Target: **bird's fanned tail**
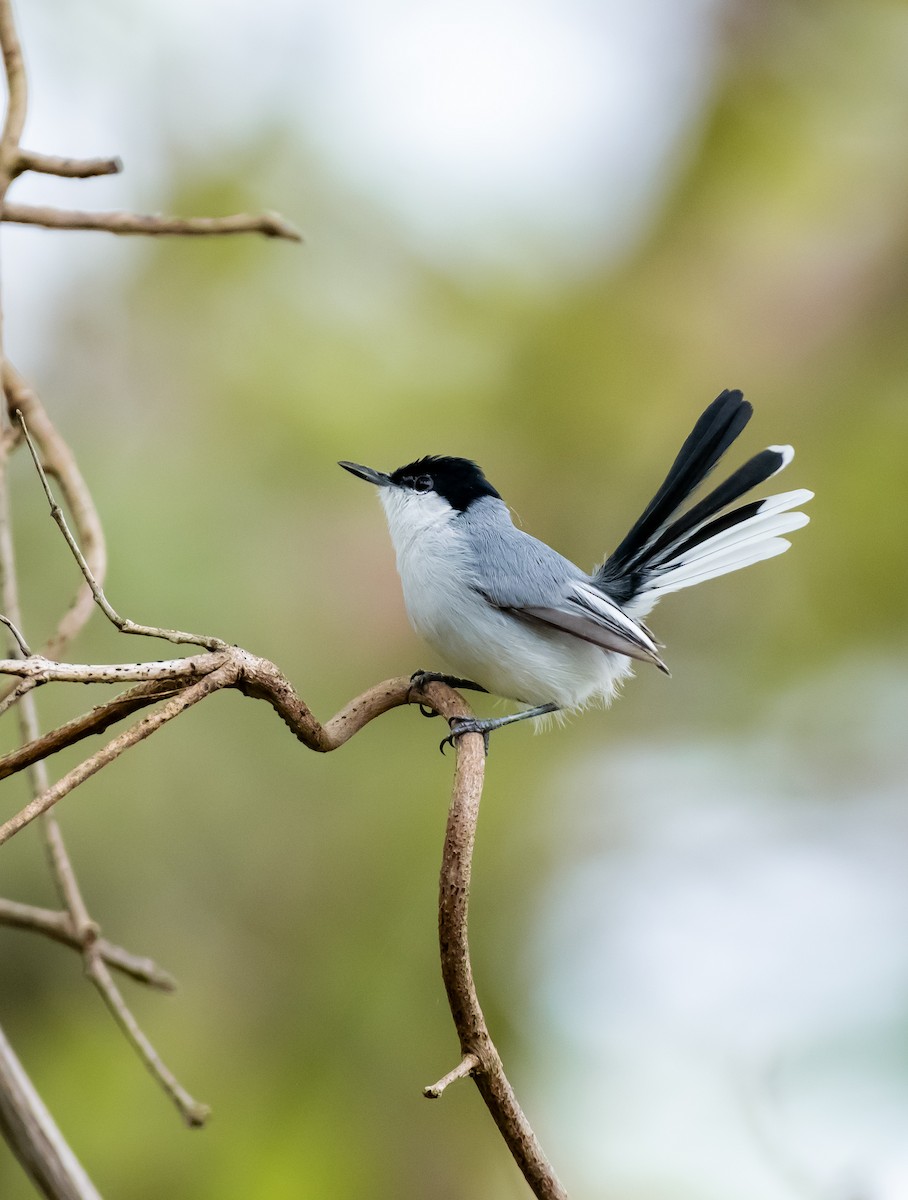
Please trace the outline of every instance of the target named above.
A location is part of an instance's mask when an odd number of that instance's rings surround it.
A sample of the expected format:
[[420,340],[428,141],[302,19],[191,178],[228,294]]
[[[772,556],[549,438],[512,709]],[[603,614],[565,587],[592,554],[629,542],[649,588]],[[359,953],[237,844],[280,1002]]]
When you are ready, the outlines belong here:
[[795,455],[791,446],[772,446],[752,458],[709,494],[678,517],[678,510],[707,476],[749,420],[752,410],[739,391],[725,391],[708,407],[685,442],[659,491],[626,537],[592,577],[593,584],[635,617],[643,616],[662,595],[744,567],[782,553],[791,544],[782,536],[808,523],[805,513],[790,511],[812,498],[813,493],[803,488],[729,508],[736,500],[786,467]]

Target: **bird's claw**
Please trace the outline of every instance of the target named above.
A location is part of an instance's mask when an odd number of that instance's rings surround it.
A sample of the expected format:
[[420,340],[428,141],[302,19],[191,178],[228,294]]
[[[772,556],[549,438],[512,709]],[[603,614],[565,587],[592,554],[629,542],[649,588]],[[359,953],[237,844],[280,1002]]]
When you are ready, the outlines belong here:
[[455,740],[468,733],[474,732],[482,735],[485,755],[488,756],[490,731],[485,722],[476,718],[464,717],[453,717],[449,719],[450,734],[442,740],[439,746],[440,751],[444,756],[446,744],[455,747]]
[[[419,669],[410,676],[410,687],[408,693],[408,702],[412,702],[412,691],[420,689],[424,689],[429,683],[440,682],[454,688],[466,688],[481,691],[487,690],[472,681],[441,673]],[[419,710],[423,717],[432,718],[441,714],[423,702],[418,702]]]
[[428,671],[419,669],[410,676],[410,688],[423,687],[432,682],[440,682],[456,689],[464,689],[487,693],[487,689],[475,681],[441,672]]

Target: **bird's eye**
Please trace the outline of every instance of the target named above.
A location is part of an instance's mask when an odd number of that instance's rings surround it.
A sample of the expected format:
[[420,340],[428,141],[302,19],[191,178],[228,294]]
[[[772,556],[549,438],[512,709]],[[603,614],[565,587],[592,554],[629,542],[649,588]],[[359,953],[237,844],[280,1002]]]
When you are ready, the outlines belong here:
[[427,475],[423,475],[416,478],[413,483],[414,490],[421,493],[424,493],[432,489],[433,481],[431,477]]

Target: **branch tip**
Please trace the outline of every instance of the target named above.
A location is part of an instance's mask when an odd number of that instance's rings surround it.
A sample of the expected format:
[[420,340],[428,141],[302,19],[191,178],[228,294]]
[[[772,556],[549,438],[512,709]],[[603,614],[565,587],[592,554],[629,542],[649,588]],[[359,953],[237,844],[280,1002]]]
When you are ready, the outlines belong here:
[[31,651],[21,632],[11,619],[0,613],[0,622],[8,628],[20,651],[25,658],[31,657]]
[[18,175],[27,171],[68,178],[87,178],[120,173],[123,168],[122,160],[117,156],[82,159],[65,156],[55,156],[27,150],[20,150],[14,173]]
[[449,1085],[476,1072],[480,1066],[480,1059],[476,1054],[470,1053],[464,1056],[458,1065],[435,1083],[423,1089],[423,1096],[429,1099],[436,1099],[440,1098]]
[[123,236],[135,235],[156,236],[217,236],[250,233],[302,243],[303,238],[298,229],[279,214],[268,212],[257,214],[234,214],[221,217],[177,217],[158,214],[143,214],[126,211],[80,211],[4,201],[0,210],[0,220],[7,223],[29,225],[52,229],[102,231]]

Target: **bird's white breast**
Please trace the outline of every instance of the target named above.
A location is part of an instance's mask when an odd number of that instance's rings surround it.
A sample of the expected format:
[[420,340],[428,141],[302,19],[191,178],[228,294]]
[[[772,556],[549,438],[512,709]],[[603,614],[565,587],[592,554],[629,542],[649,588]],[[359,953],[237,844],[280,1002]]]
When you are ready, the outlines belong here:
[[492,694],[532,704],[555,703],[562,708],[572,708],[597,699],[610,700],[617,682],[631,671],[629,660],[555,629],[522,621],[509,612],[494,607],[483,597],[465,532],[458,524],[461,515],[434,493],[419,494],[390,487],[379,491],[389,526],[408,615],[413,626],[456,673],[480,683]]

